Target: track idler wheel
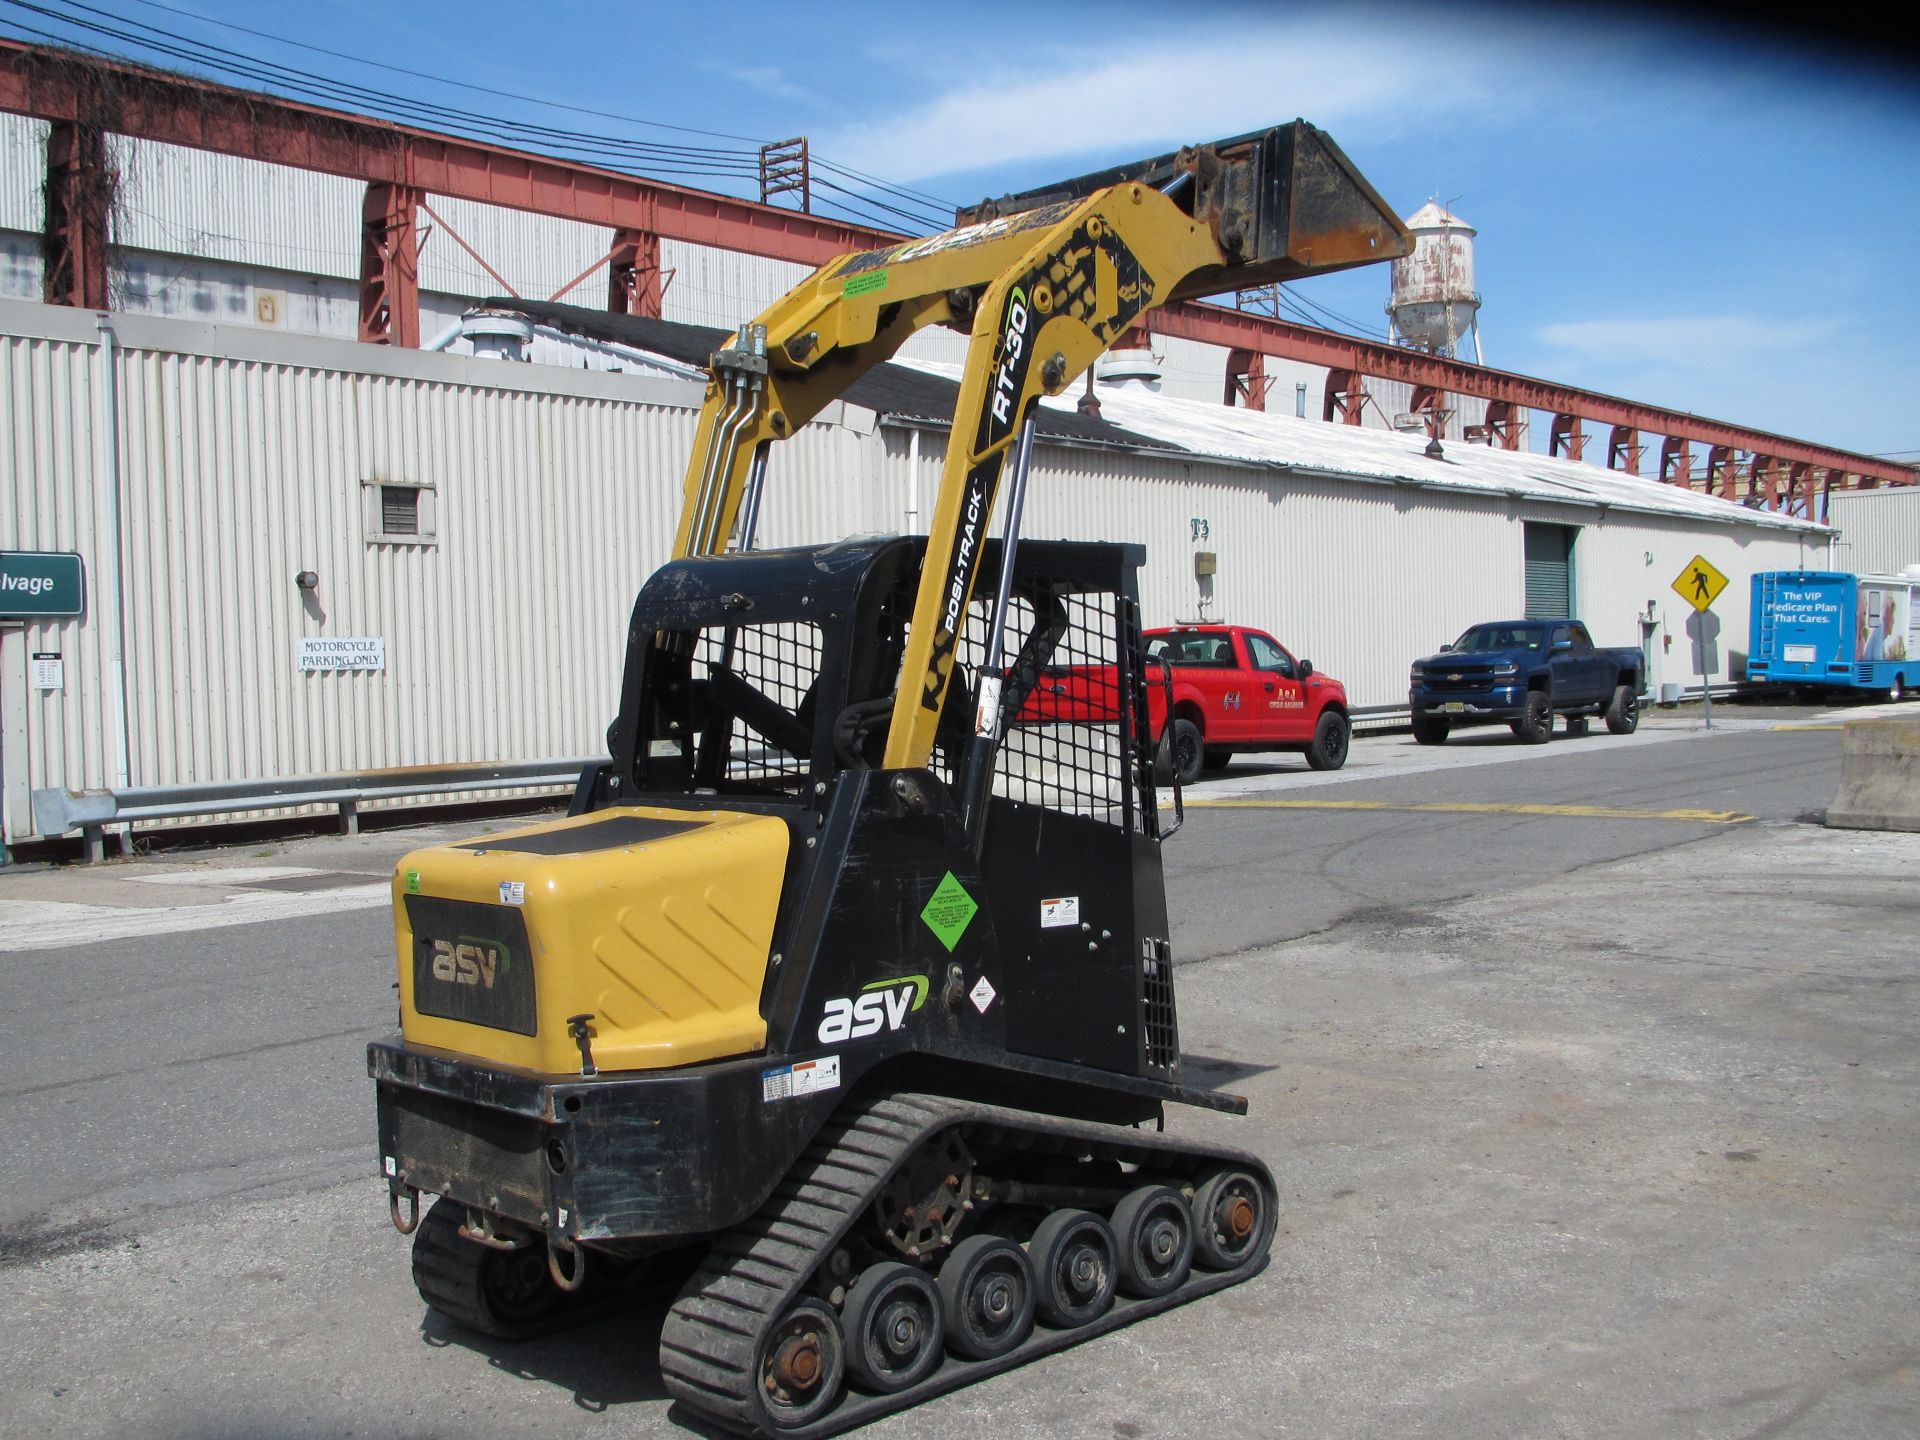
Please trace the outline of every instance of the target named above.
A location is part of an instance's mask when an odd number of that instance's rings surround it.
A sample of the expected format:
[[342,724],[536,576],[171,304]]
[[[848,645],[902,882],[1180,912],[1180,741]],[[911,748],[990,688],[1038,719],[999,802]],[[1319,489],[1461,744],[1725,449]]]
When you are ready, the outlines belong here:
[[1011,1241],[992,1234],[976,1234],[958,1243],[948,1255],[937,1276],[948,1348],[968,1359],[994,1359],[1015,1349],[1030,1336],[1035,1320],[1035,1291],[1032,1270],[1025,1252]]
[[1183,1195],[1171,1186],[1147,1185],[1131,1192],[1116,1206],[1111,1221],[1118,1248],[1119,1286],[1126,1294],[1140,1298],[1155,1298],[1174,1292],[1190,1275],[1196,1246],[1194,1220]]
[[822,1417],[839,1401],[845,1376],[845,1350],[838,1322],[829,1307],[812,1299],[796,1303],[767,1333],[761,1345],[757,1372],[759,1380],[759,1406],[768,1428],[776,1430],[803,1427]]
[[1214,1271],[1233,1271],[1258,1263],[1270,1244],[1277,1218],[1272,1200],[1256,1176],[1244,1171],[1223,1169],[1201,1184],[1193,1200],[1197,1263]]
[[415,1234],[412,1255],[413,1276],[421,1298],[432,1308],[474,1331],[513,1340],[539,1333],[564,1298],[549,1276],[546,1245],[536,1242],[517,1249],[499,1249],[478,1244],[460,1235],[468,1214],[465,1206],[442,1196],[428,1209]]
[[941,1360],[944,1335],[941,1294],[933,1281],[917,1268],[901,1262],[884,1261],[860,1273],[848,1293],[843,1313],[848,1369],[856,1383],[878,1394],[894,1394],[924,1380]]
[[1116,1245],[1113,1231],[1100,1216],[1082,1210],[1062,1209],[1047,1215],[1036,1228],[1028,1247],[1035,1280],[1035,1302],[1039,1316],[1055,1327],[1071,1328],[1087,1324],[1103,1315],[1114,1301],[1117,1276]]

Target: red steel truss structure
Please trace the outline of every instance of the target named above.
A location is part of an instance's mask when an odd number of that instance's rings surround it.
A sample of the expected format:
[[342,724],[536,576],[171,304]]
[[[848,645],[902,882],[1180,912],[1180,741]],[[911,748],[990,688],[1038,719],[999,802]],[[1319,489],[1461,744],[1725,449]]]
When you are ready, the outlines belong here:
[[[609,257],[609,309],[658,316],[661,301],[660,240],[669,239],[810,265],[901,239],[891,232],[214,84],[169,72],[0,39],[0,108],[51,122],[48,145],[45,298],[52,303],[104,309],[110,184],[103,136],[112,132],[364,181],[360,337],[370,343],[419,344],[418,217],[428,195],[447,196],[610,227],[617,233]],[[1522,449],[1530,412],[1549,415],[1550,453],[1582,459],[1589,424],[1607,427],[1606,464],[1638,472],[1648,436],[1661,436],[1659,480],[1814,517],[1822,491],[1916,483],[1915,469],[1882,459],[1217,305],[1184,303],[1156,313],[1155,333],[1218,345],[1229,352],[1226,399],[1262,407],[1265,356],[1309,363],[1328,370],[1322,418],[1360,424],[1370,378],[1411,384],[1414,413],[1439,417],[1451,396],[1475,396],[1488,402],[1480,439],[1510,449]]]

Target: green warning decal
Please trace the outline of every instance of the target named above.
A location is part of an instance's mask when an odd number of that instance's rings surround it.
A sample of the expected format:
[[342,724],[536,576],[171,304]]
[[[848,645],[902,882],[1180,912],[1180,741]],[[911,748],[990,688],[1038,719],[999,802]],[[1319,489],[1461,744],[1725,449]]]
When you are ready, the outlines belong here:
[[978,904],[949,870],[920,913],[923,920],[948,951],[952,951],[978,909]]
[[405,876],[405,887],[408,893],[421,893],[421,883],[420,872],[416,869],[407,869]]
[[846,280],[843,285],[843,297],[853,298],[884,289],[888,283],[888,273],[884,269],[858,274]]

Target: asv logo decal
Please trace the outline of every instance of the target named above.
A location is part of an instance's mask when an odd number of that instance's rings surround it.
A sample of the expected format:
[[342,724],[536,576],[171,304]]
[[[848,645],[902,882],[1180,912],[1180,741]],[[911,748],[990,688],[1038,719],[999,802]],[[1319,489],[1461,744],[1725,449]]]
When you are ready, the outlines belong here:
[[884,1029],[892,1031],[901,1029],[909,1013],[918,1011],[924,1003],[928,986],[926,976],[914,975],[877,981],[865,986],[858,998],[837,998],[828,1000],[817,1033],[821,1043],[831,1044],[872,1036]]
[[434,940],[431,973],[435,979],[464,986],[483,986],[491,991],[497,974],[509,968],[505,948],[497,943],[463,937],[459,943],[442,940]]

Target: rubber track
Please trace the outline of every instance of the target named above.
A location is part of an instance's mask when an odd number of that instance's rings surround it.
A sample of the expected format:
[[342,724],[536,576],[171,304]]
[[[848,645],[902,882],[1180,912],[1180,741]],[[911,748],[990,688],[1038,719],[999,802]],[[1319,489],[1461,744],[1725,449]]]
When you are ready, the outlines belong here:
[[1191,1173],[1225,1164],[1254,1173],[1267,1188],[1270,1210],[1277,1210],[1277,1197],[1267,1166],[1241,1150],[1149,1132],[921,1095],[896,1095],[853,1103],[835,1115],[756,1214],[718,1237],[665,1319],[660,1352],[661,1372],[674,1397],[731,1430],[801,1440],[831,1434],[1101,1334],[1256,1275],[1266,1266],[1267,1253],[1237,1272],[1195,1272],[1187,1283],[1167,1296],[1147,1301],[1120,1296],[1101,1320],[1062,1332],[1039,1323],[1029,1340],[1006,1356],[981,1362],[948,1355],[928,1379],[900,1394],[872,1397],[850,1387],[834,1410],[806,1426],[772,1429],[764,1420],[756,1388],[755,1359],[759,1335],[782,1315],[841,1237],[853,1229],[884,1182],[920,1144],[955,1123],[990,1127],[1037,1150],[1074,1150],[1170,1173]]

